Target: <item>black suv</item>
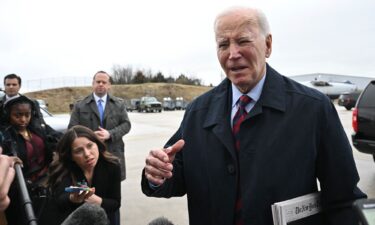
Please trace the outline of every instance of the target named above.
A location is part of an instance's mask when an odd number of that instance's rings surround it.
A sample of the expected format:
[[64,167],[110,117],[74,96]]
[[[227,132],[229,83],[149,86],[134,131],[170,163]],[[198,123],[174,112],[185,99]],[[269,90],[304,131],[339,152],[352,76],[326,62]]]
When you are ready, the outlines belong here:
[[353,92],[349,93],[344,93],[339,96],[338,101],[338,105],[341,106],[345,107],[347,110],[351,110],[356,104],[358,98],[361,92]]
[[355,133],[352,136],[352,141],[354,146],[361,152],[365,153],[372,154],[375,161],[375,80],[372,80],[366,87],[360,96],[357,102],[355,109],[353,110],[352,125]]

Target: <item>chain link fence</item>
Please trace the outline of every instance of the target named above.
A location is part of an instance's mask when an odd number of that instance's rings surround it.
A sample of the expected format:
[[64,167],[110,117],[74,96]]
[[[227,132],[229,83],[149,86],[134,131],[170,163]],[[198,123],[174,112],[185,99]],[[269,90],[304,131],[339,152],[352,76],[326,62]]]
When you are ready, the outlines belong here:
[[91,86],[92,82],[92,76],[90,77],[78,77],[67,76],[63,77],[46,78],[36,79],[31,79],[23,78],[22,83],[21,92],[25,93],[28,92],[44,90],[65,87],[72,87],[87,86]]

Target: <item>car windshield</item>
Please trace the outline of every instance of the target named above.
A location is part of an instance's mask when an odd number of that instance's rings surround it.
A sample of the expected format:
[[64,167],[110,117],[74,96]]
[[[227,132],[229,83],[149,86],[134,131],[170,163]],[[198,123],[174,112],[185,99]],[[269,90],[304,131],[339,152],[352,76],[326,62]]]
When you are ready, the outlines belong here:
[[40,108],[40,111],[43,116],[43,118],[48,117],[52,117],[52,113],[51,115],[46,109],[42,108]]
[[144,101],[149,102],[153,102],[157,101],[155,97],[148,97],[144,99],[146,100]]
[[40,99],[37,99],[37,102],[41,105],[46,105],[45,101]]

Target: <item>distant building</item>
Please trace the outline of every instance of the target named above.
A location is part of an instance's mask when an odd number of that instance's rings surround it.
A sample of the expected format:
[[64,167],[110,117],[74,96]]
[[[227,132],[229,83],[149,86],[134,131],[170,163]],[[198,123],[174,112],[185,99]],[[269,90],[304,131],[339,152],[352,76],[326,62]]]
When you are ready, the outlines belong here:
[[355,76],[347,75],[330,74],[324,73],[313,73],[311,74],[307,74],[291,76],[288,77],[292,79],[299,82],[317,80],[327,81],[336,82],[348,82],[348,81],[356,85],[359,90],[363,90],[366,86],[371,80],[375,80],[375,76],[374,78],[368,77]]

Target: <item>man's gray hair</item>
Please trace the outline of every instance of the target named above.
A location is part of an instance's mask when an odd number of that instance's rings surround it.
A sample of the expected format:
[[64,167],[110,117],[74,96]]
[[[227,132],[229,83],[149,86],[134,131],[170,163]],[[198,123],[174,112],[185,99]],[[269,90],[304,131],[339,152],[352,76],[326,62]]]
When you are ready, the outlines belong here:
[[264,12],[261,10],[257,8],[251,7],[235,6],[237,7],[232,7],[228,9],[225,10],[219,14],[218,15],[215,20],[214,25],[215,32],[216,32],[217,24],[218,20],[223,16],[233,13],[243,11],[251,12],[254,13],[255,11],[255,16],[260,29],[261,34],[265,36],[269,35],[271,31],[270,32],[270,28],[268,20]]

